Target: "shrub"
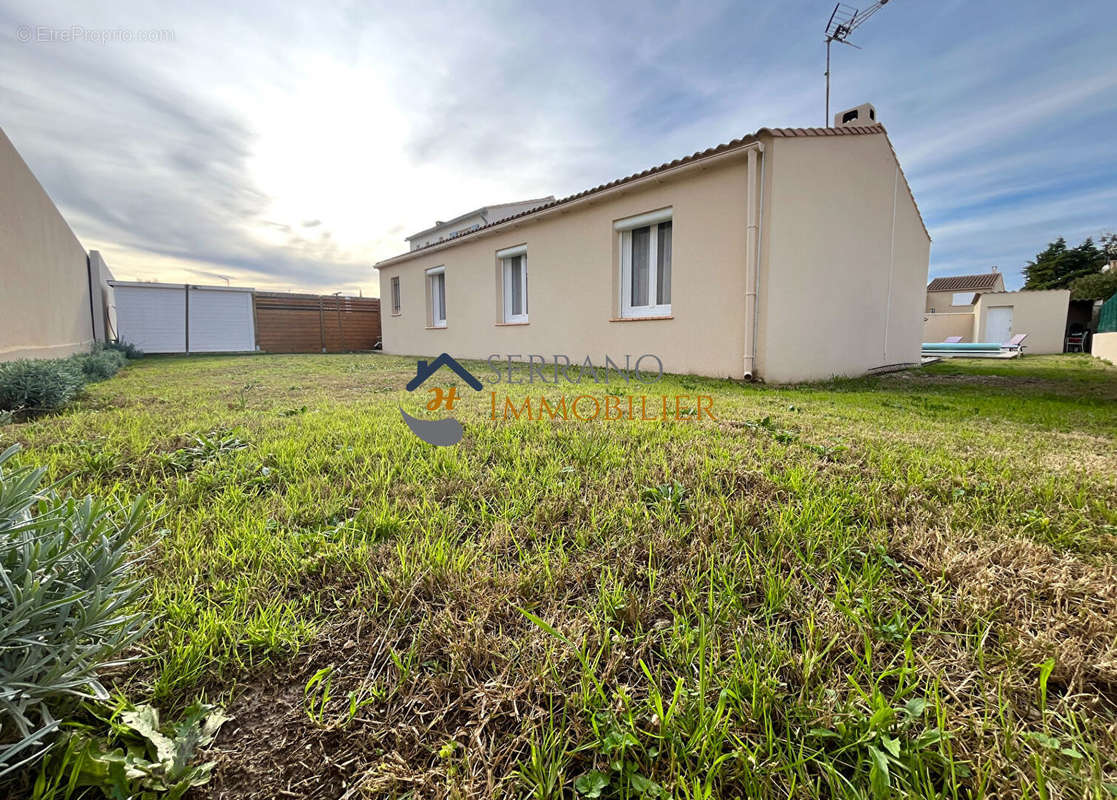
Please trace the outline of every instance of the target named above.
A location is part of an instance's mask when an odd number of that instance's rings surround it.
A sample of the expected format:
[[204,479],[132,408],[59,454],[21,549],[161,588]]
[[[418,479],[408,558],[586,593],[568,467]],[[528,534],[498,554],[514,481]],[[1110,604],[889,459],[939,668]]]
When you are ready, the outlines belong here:
[[108,379],[114,376],[126,363],[126,357],[121,351],[104,349],[99,349],[91,353],[74,355],[70,357],[83,373],[84,379],[88,382],[94,382]]
[[128,544],[146,519],[142,501],[137,501],[126,514],[115,513],[104,501],[60,497],[53,489],[40,487],[46,469],[26,467],[2,468],[19,449],[17,444],[0,454],[0,567],[4,581],[0,593],[0,776],[39,757],[63,715],[81,698],[107,699],[108,693],[98,680],[98,670],[119,663],[120,654],[146,629],[141,616],[132,609],[143,584],[134,578],[135,561]]
[[0,410],[34,412],[56,410],[72,400],[80,391],[85,381],[81,367],[69,358],[48,360],[19,360],[0,364]]
[[106,342],[101,345],[102,349],[116,351],[121,353],[128,359],[136,359],[144,357],[144,352],[136,346],[134,344],[120,340]]

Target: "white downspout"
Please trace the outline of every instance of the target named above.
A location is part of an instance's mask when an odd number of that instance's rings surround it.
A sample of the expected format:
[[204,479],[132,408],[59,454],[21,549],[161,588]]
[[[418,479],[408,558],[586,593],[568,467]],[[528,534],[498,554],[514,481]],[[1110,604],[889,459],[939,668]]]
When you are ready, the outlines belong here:
[[757,307],[759,276],[758,262],[759,226],[759,207],[757,187],[757,162],[758,154],[763,152],[763,144],[758,141],[754,147],[750,147],[747,156],[747,179],[746,212],[747,217],[745,267],[745,304],[743,378],[752,381],[755,377],[758,318]]

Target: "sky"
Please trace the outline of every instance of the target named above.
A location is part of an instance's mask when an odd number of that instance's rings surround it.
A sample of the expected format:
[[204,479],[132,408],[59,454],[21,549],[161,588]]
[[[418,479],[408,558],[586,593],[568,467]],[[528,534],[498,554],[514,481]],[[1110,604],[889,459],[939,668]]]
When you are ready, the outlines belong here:
[[[834,5],[828,0],[729,2],[296,3],[0,0],[0,124],[88,249],[100,250],[118,279],[210,283],[288,290],[377,294],[374,262],[407,250],[404,236],[482,205],[575,192],[753,132],[758,128],[824,124],[824,26]],[[1034,0],[892,0],[851,37],[862,49],[833,45],[831,112],[872,101],[889,133],[932,238],[930,277],[981,272],[997,266],[1016,289],[1025,263],[1060,234],[1072,243],[1117,228],[1117,1],[1057,3]]]

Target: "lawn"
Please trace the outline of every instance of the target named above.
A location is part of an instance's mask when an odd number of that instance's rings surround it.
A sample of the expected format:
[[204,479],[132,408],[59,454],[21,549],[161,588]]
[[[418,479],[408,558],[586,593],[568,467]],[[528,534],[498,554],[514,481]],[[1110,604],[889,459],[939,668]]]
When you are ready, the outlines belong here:
[[[954,361],[911,372],[786,389],[669,375],[649,392],[712,398],[716,420],[557,422],[489,420],[489,400],[459,404],[466,437],[457,446],[433,449],[407,431],[398,408],[416,361],[379,355],[147,358],[94,386],[67,412],[0,428],[0,446],[20,441],[22,462],[44,464],[73,491],[129,500],[146,493],[158,522],[149,533],[147,610],[155,620],[137,664],[114,675],[116,689],[171,712],[199,698],[222,703],[233,717],[210,752],[217,774],[197,795],[216,797],[824,797],[1107,797],[1117,791],[1117,370],[1087,356],[1033,356],[1010,362]],[[515,386],[524,398],[557,389]],[[644,390],[614,380],[621,397]]]

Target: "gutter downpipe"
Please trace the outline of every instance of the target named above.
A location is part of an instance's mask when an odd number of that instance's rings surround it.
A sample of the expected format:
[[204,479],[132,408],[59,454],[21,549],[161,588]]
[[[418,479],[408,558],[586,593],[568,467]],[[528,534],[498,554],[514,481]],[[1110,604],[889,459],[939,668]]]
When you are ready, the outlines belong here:
[[746,211],[747,217],[745,267],[745,281],[746,285],[745,300],[743,377],[747,382],[755,379],[758,320],[757,305],[759,278],[759,216],[760,212],[757,187],[757,163],[758,153],[763,153],[764,147],[762,142],[757,142],[755,147],[750,148],[747,155],[747,200]]

